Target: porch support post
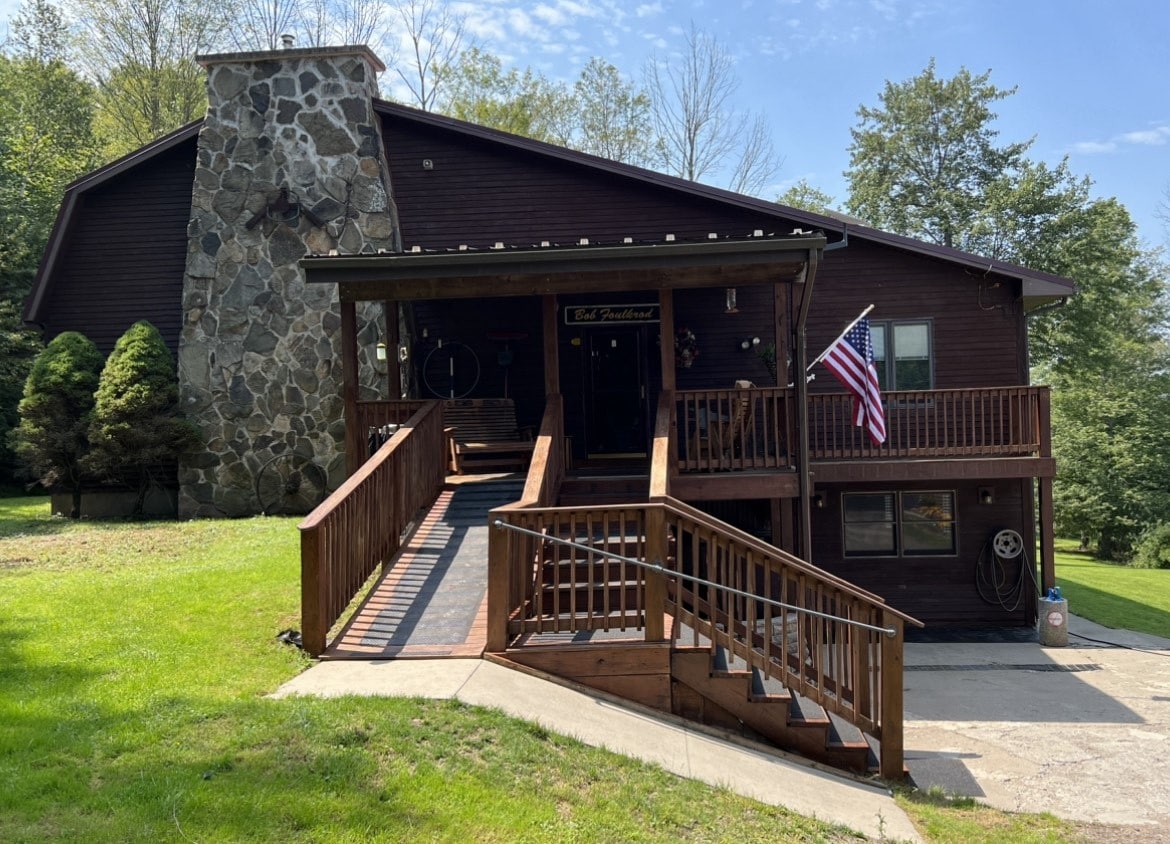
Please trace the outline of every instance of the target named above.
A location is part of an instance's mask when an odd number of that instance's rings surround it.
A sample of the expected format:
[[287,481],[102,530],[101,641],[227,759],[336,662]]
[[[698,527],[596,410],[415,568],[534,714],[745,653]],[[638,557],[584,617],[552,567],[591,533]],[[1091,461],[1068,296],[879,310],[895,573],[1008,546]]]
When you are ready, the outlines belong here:
[[385,342],[387,349],[387,397],[392,400],[399,400],[402,396],[401,362],[399,358],[400,335],[399,328],[399,316],[398,303],[394,301],[385,301],[383,305],[386,328]]
[[[509,568],[512,551],[513,533],[508,528],[492,526],[489,530],[486,636],[485,651],[491,653],[502,653],[507,649],[508,635],[508,619],[512,609],[511,604]],[[490,515],[494,522],[495,513]]]
[[[665,612],[666,590],[665,576],[658,571],[646,570],[644,595],[645,637],[646,641],[663,641],[665,637]],[[665,566],[667,561],[667,541],[664,509],[661,504],[651,504],[645,509],[646,517],[646,558],[648,563]]]
[[797,555],[806,560],[811,560],[811,500],[812,478],[810,467],[810,457],[808,425],[808,390],[806,374],[807,366],[807,323],[812,300],[814,282],[819,259],[819,250],[810,249],[807,258],[799,313],[795,330],[796,361],[792,373],[794,379],[797,408],[799,453],[798,462],[798,474],[800,509],[800,533],[797,544]]
[[882,627],[895,629],[895,635],[891,637],[882,634],[880,675],[881,681],[881,726],[879,772],[883,779],[901,781],[904,777],[904,715],[903,664],[904,632],[902,619],[890,612],[883,612]]
[[[1055,586],[1053,480],[1050,476],[1039,478],[1039,502],[1041,578],[1042,592],[1046,594],[1048,589]],[[1039,391],[1037,420],[1041,457],[1051,457],[1051,396],[1048,388]]]
[[674,352],[673,290],[669,288],[664,288],[659,291],[660,317],[660,336],[659,341],[662,390],[666,392],[674,392],[676,388],[676,378]]
[[559,358],[557,308],[558,304],[556,294],[542,296],[542,324],[545,397],[560,394],[559,379]]
[[1054,533],[1053,479],[1049,477],[1041,477],[1039,481],[1039,504],[1041,579],[1042,592],[1046,594],[1048,589],[1052,588],[1055,584]]
[[341,310],[341,340],[343,387],[342,389],[345,420],[345,443],[347,476],[352,476],[365,460],[361,448],[365,433],[358,431],[357,398],[358,393],[357,380],[357,346],[356,303],[343,301],[340,306]]

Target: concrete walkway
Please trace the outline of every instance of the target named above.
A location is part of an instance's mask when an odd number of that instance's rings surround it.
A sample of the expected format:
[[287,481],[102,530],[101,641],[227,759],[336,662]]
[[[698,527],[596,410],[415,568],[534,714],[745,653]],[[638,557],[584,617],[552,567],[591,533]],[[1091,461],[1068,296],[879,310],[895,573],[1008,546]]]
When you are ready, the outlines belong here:
[[280,688],[274,697],[301,694],[326,696],[371,695],[456,699],[468,704],[496,708],[512,716],[529,720],[560,734],[657,765],[673,773],[721,787],[768,804],[782,806],[806,816],[849,827],[875,839],[921,841],[912,824],[887,790],[719,739],[666,718],[659,717],[483,660],[446,659],[442,660],[336,661],[319,663]]

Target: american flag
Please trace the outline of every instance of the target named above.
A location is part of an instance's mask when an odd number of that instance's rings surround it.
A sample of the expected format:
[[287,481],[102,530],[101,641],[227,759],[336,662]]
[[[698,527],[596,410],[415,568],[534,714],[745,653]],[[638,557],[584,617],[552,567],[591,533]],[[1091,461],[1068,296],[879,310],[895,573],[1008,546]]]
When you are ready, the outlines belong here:
[[873,351],[869,320],[864,316],[839,338],[828,350],[823,362],[854,397],[854,425],[866,428],[873,445],[881,445],[886,439],[885,421]]

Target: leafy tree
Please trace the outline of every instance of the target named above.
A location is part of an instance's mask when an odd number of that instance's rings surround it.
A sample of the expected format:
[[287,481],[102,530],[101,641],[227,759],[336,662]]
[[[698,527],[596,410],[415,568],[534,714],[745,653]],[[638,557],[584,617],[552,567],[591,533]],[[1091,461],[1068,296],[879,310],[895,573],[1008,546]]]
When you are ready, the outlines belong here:
[[734,71],[734,58],[716,39],[692,25],[687,34],[684,52],[680,60],[652,57],[646,68],[646,85],[652,101],[652,117],[655,131],[659,164],[668,172],[687,179],[701,181],[729,168],[732,173],[731,186],[734,190],[753,190],[763,186],[779,167],[762,120],[732,108],[739,83]]
[[103,477],[116,481],[131,478],[138,493],[133,515],[142,516],[146,496],[160,467],[172,463],[198,440],[196,428],[178,415],[179,394],[174,361],[157,329],[148,321],[138,321],[119,338],[102,372],[96,394],[92,424],[89,431],[91,450],[85,461],[86,467]]
[[441,90],[439,111],[459,119],[540,140],[565,143],[569,139],[565,138],[566,114],[571,108],[571,100],[564,86],[554,83],[529,68],[522,72],[513,67],[505,71],[499,58],[478,48],[471,48],[463,53],[454,65],[440,70],[438,80]]
[[0,57],[0,484],[13,479],[13,457],[6,434],[18,421],[18,406],[33,359],[42,346],[34,334],[23,327],[20,306],[28,293],[66,185],[96,164],[98,143],[93,131],[93,88],[60,62],[66,51],[65,30],[59,11],[45,0],[29,0],[12,19],[10,36]]
[[142,145],[204,114],[207,103],[203,70],[192,59],[219,46],[232,19],[221,0],[66,0],[66,7],[84,36],[78,46],[78,55],[89,78],[96,81],[99,94],[100,124],[108,137],[112,154],[121,154]]
[[47,487],[59,487],[70,490],[73,496],[72,518],[80,516],[81,491],[85,475],[82,462],[88,448],[88,431],[94,407],[94,397],[103,363],[102,355],[90,340],[77,332],[65,332],[53,339],[37,357],[28,376],[19,406],[20,421],[9,437],[16,455],[30,475]]
[[0,300],[0,486],[5,486],[17,476],[17,466],[15,452],[11,448],[9,434],[18,425],[20,416],[18,408],[33,361],[43,348],[36,333],[23,327],[15,303]]
[[633,83],[624,79],[616,67],[602,59],[594,57],[585,65],[573,86],[573,95],[576,101],[573,111],[577,124],[572,134],[571,145],[582,151],[613,160],[646,167],[653,162],[654,148],[651,119],[651,102],[648,94]]
[[777,197],[776,202],[783,205],[816,213],[825,214],[832,212],[835,201],[833,197],[809,183],[806,179],[802,178],[783,193]]
[[971,233],[977,230],[990,190],[1018,167],[1031,141],[998,145],[992,105],[1014,93],[1016,89],[1000,89],[989,82],[990,71],[974,76],[964,67],[951,80],[936,76],[934,59],[920,75],[901,83],[886,82],[878,108],[859,107],[860,123],[851,133],[848,210],[876,227],[962,249]]

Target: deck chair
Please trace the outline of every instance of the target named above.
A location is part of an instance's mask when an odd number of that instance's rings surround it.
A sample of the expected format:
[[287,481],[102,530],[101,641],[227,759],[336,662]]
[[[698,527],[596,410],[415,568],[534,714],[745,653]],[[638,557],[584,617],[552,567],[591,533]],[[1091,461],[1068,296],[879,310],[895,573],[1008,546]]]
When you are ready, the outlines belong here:
[[[720,468],[729,468],[737,446],[742,447],[743,440],[749,435],[755,401],[749,396],[742,396],[735,401],[727,421],[719,423],[712,431],[712,453],[719,456]],[[735,390],[746,390],[755,388],[754,382],[746,380],[736,380],[734,386]]]

